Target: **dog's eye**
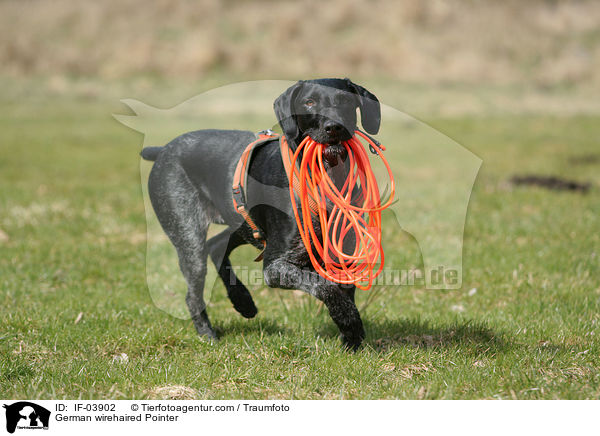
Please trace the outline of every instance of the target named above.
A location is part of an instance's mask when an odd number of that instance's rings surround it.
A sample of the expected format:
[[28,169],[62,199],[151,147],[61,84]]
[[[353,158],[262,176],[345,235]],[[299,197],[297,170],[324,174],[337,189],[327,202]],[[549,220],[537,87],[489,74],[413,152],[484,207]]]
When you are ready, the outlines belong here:
[[307,99],[307,101],[306,99],[304,103],[305,105],[305,106],[309,107],[309,108],[314,106],[317,103],[312,99]]

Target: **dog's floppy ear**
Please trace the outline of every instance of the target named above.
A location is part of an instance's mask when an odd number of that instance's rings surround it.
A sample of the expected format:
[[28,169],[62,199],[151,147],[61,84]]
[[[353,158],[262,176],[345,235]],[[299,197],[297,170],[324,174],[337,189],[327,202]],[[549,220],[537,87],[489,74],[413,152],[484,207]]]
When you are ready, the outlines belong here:
[[381,114],[380,104],[376,96],[363,87],[352,82],[349,78],[344,79],[347,81],[350,88],[354,92],[359,96],[359,105],[362,125],[366,132],[370,134],[377,134],[380,128]]
[[302,86],[302,81],[300,81],[289,88],[276,99],[274,103],[274,110],[284,135],[290,140],[296,139],[300,133],[296,120],[295,115],[293,112],[295,99],[299,92]]

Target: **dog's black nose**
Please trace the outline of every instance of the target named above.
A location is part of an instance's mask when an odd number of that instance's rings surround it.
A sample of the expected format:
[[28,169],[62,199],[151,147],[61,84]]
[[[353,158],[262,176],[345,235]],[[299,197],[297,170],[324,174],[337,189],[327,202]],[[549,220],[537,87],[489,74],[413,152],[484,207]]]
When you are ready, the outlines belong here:
[[324,123],[324,129],[326,133],[330,136],[337,136],[341,134],[343,127],[342,125],[331,120],[329,120]]

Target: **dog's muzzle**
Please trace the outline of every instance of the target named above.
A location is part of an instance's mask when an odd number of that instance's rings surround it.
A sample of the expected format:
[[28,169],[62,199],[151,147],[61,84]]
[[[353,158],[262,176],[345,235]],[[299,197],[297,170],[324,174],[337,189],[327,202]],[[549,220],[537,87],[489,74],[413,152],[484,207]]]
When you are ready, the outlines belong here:
[[331,144],[326,146],[323,150],[323,157],[324,159],[330,167],[336,166],[340,161],[343,162],[347,159],[347,150],[342,144],[338,143],[339,144]]

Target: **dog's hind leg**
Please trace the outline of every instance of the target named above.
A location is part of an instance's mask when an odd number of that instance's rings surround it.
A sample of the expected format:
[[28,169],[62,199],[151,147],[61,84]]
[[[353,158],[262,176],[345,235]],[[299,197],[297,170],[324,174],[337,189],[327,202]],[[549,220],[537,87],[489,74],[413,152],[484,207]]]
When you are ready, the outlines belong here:
[[240,314],[246,318],[253,318],[257,313],[257,309],[251,295],[246,287],[235,274],[232,268],[229,258],[230,253],[237,247],[246,243],[246,242],[237,232],[227,229],[207,241],[208,250],[212,260],[226,288],[228,296],[234,307]]
[[163,229],[175,247],[178,255],[179,265],[188,286],[186,301],[192,319],[199,335],[208,337],[212,339],[217,338],[208,317],[203,296],[205,280],[207,269],[207,256],[206,237],[212,214],[212,204],[197,191],[189,180],[183,169],[177,162],[169,161],[163,161],[159,159],[154,165],[149,178],[149,192],[151,201],[157,217]]

